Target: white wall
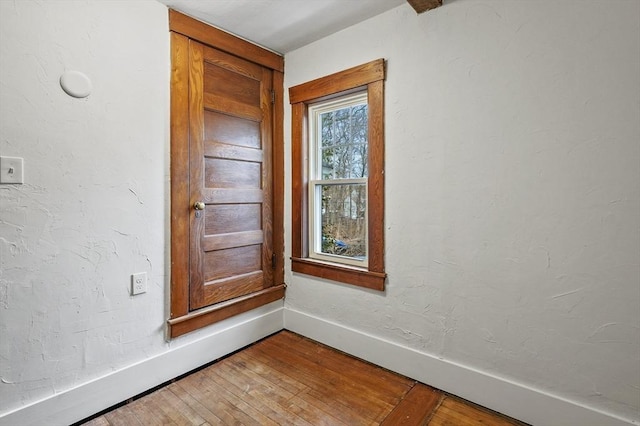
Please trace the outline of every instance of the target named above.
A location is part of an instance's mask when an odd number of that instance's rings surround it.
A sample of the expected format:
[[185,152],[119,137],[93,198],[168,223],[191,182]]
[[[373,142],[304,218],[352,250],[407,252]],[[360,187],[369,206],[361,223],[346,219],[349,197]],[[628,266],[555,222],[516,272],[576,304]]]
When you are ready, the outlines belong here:
[[[403,347],[629,419],[639,421],[640,381],[640,220],[640,4],[636,1],[564,1],[450,0],[442,7],[417,17],[408,4],[286,55],[286,87],[380,57],[388,59],[387,102],[387,292],[382,294],[288,273],[287,310],[331,322]],[[72,422],[136,392],[136,384],[146,388],[278,328],[279,302],[168,343],[164,339],[167,297],[169,44],[166,7],[152,1],[23,1],[0,1],[0,154],[25,158],[25,185],[0,185],[0,424],[62,424]],[[72,99],[61,91],[57,79],[68,68],[89,74],[95,89],[88,99]],[[127,291],[131,272],[149,273],[149,292],[132,298]]]
[[[389,280],[384,294],[289,273],[285,311],[315,319],[388,342],[564,400],[640,423],[640,2],[630,0],[564,1],[455,0],[418,17],[407,4],[285,55],[285,88],[381,57],[389,60],[386,87],[386,262]],[[286,126],[286,152],[290,152],[290,132]],[[291,241],[290,224],[286,223],[286,242]],[[290,109],[286,109],[285,123],[290,123]],[[287,321],[285,326],[304,329]]]
[[[281,307],[278,303],[167,343],[165,333],[168,280],[169,137],[169,40],[167,7],[154,1],[20,1],[0,1],[0,155],[24,157],[25,185],[0,185],[0,424],[60,424],[71,423],[156,384],[147,376],[135,379],[136,365],[149,358],[157,359],[153,380],[158,382],[191,369],[268,332],[258,326],[239,337],[226,333],[223,342],[217,336],[223,331]],[[94,91],[87,99],[72,99],[61,90],[58,80],[65,69],[85,72],[93,81]],[[100,396],[102,407],[83,401],[83,385],[114,374],[122,380]],[[129,296],[130,274],[145,271],[149,277],[147,294]],[[60,407],[53,398],[75,388],[77,401],[67,401],[69,411],[58,417],[46,417]],[[1,417],[33,403],[40,416]],[[200,351],[207,337],[207,352],[189,355],[189,344]],[[168,355],[179,348],[181,363]],[[44,410],[37,403],[48,398],[49,403]],[[282,327],[281,313],[274,327]]]

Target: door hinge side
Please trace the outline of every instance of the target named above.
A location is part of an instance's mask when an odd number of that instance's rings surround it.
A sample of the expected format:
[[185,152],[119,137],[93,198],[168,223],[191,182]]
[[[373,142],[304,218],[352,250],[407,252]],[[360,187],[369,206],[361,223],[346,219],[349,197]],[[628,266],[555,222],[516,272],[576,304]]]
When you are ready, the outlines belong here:
[[277,261],[277,257],[275,253],[273,253],[272,256],[272,260],[271,265],[273,270],[277,269],[276,268]]
[[271,90],[271,103],[274,104],[275,104],[275,91]]

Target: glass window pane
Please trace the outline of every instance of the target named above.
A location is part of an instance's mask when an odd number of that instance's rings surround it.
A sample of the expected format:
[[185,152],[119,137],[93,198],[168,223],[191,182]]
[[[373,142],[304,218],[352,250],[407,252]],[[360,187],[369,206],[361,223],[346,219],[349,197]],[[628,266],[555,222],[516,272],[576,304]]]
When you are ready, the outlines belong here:
[[319,114],[319,124],[321,140],[318,145],[320,150],[322,170],[321,179],[361,178],[367,177],[368,172],[367,159],[368,125],[367,104],[359,104]]
[[366,184],[342,184],[338,185],[319,185],[321,193],[321,206],[320,210],[321,222],[321,240],[320,250],[322,253],[338,255],[356,258],[360,260],[366,258],[367,252],[366,236],[367,230],[366,219],[367,215]]

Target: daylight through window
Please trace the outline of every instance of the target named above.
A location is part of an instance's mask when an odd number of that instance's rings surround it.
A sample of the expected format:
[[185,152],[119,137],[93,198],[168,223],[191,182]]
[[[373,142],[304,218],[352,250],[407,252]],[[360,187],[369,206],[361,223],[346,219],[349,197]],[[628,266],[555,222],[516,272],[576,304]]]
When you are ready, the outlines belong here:
[[309,195],[310,227],[309,225],[310,257],[330,261],[367,267],[367,204],[368,148],[368,117],[367,96],[365,92],[338,99],[309,106],[310,175]]
[[289,97],[292,108],[292,225],[291,266],[293,271],[326,279],[383,291],[386,277],[384,269],[384,89],[385,63],[382,58],[289,88]]

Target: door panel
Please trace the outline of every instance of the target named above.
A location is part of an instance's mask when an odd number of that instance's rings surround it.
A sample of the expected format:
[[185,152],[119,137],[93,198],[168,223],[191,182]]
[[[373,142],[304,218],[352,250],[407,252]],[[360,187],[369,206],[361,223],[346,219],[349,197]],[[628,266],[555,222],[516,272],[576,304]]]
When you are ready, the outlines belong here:
[[243,274],[259,271],[261,263],[261,251],[259,245],[250,245],[250,246],[230,248],[206,252],[205,256],[205,269],[204,273],[208,282]]
[[260,148],[260,123],[242,118],[227,115],[214,111],[205,111],[204,121],[205,127],[205,140],[213,141],[236,146],[243,146],[251,148]]
[[[260,81],[255,79],[255,77],[251,77],[240,74],[234,70],[225,69],[223,64],[213,64],[205,61],[204,68],[205,75],[204,78],[204,92],[217,97],[229,99],[248,105],[259,105],[260,97]],[[216,83],[221,81],[225,82],[225,84]]]
[[239,275],[216,281],[217,285],[208,287],[207,297],[211,302],[211,304],[229,300],[251,293],[259,291],[263,289],[263,275],[261,271],[257,271]]
[[190,183],[191,205],[201,201],[205,204],[204,211],[192,209],[190,219],[191,228],[190,259],[191,270],[190,289],[190,311],[265,289],[273,285],[273,274],[271,265],[272,239],[271,105],[270,101],[272,75],[270,70],[190,40]]
[[221,234],[227,232],[239,232],[257,230],[261,229],[261,212],[259,204],[211,204],[206,208],[205,217],[205,234],[209,235],[214,234]]
[[204,184],[206,188],[253,188],[260,189],[262,185],[261,178],[261,162],[253,161],[254,162],[239,160],[235,160],[223,158],[211,158],[205,157],[205,179]]

